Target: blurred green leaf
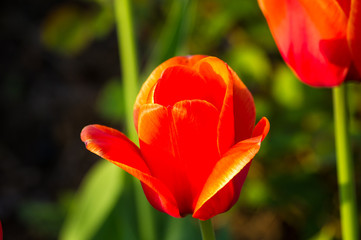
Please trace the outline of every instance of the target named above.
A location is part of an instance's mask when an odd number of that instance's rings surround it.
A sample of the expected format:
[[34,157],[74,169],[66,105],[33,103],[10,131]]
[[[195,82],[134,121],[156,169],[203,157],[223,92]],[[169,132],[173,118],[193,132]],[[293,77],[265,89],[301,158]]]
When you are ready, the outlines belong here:
[[361,103],[361,97],[359,93],[361,92],[361,85],[358,83],[350,83],[348,84],[347,85],[348,95],[348,99],[350,114],[350,131],[352,135],[356,136],[360,136],[361,130],[361,120],[360,122],[361,114],[361,106],[360,101]]
[[295,224],[302,228],[302,235],[301,239],[308,239],[312,236],[314,236],[326,220],[332,202],[329,201],[329,193],[326,187],[328,183],[321,177],[314,174],[310,174],[300,170],[281,174],[275,174],[269,179],[269,183],[273,191],[275,200],[274,204],[278,204],[278,211],[288,211],[286,217],[287,217],[286,221],[290,224]]
[[264,116],[270,117],[270,116],[272,112],[272,104],[268,99],[263,96],[257,95],[255,95],[254,98],[254,100],[256,108],[256,113],[257,119],[261,119]]
[[270,196],[270,189],[265,182],[258,179],[255,179],[249,178],[245,183],[244,187],[242,189],[242,201],[245,201],[246,204],[251,207],[259,207],[267,205],[270,201],[271,197]]
[[193,239],[200,239],[201,237],[201,233],[196,220],[189,216],[188,217],[181,219],[169,218],[168,216],[167,221],[167,226],[165,235],[163,239],[166,240],[172,240]]
[[335,239],[335,233],[336,231],[335,226],[334,226],[330,224],[325,226],[320,230],[321,231],[314,236],[309,239],[311,240],[331,240]]
[[68,55],[77,54],[88,46],[93,39],[103,37],[112,30],[114,23],[113,13],[110,2],[106,1],[99,1],[101,5],[98,4],[92,7],[82,7],[71,4],[66,4],[62,5],[50,13],[45,20],[42,31],[42,39],[46,47],[57,52]]
[[41,237],[56,237],[60,227],[61,222],[65,214],[65,212],[61,205],[56,203],[36,201],[31,201],[29,202],[24,202],[18,212],[20,218],[31,230],[36,236]]
[[85,48],[89,43],[92,39],[91,27],[90,22],[90,16],[81,11],[82,10],[75,6],[69,4],[61,7],[50,13],[46,20],[43,28],[42,37],[44,43],[48,48],[61,53],[68,54],[73,54],[78,52]]
[[114,12],[111,4],[104,4],[102,8],[99,11],[94,17],[92,20],[92,26],[95,38],[102,38],[106,36],[113,29],[114,25],[114,16],[113,14]]
[[195,10],[195,5],[197,1],[185,0],[173,0],[171,8],[169,11],[166,21],[154,48],[146,69],[147,74],[155,67],[164,61],[179,54],[181,52],[188,35],[189,35],[189,31],[192,25],[193,17]]
[[101,225],[112,209],[114,209],[116,203],[123,189],[123,172],[117,167],[106,161],[100,160],[89,172],[83,182],[78,192],[74,203],[69,212],[60,234],[60,239],[65,240],[82,240],[91,239],[98,230]]
[[[134,178],[128,174],[124,174],[124,186],[123,190],[114,207],[109,214],[99,230],[92,239],[94,240],[113,239],[136,240],[140,239],[139,234],[142,230],[137,224],[137,210],[135,206],[135,199],[134,192],[135,194],[134,183]],[[141,185],[137,179],[136,184]]]
[[107,82],[100,92],[96,104],[96,108],[98,113],[105,118],[109,120],[119,121],[124,120],[125,114],[124,98],[123,89],[123,85],[119,79],[112,79]]
[[226,58],[229,59],[229,64],[242,78],[245,83],[249,82],[253,79],[261,83],[264,83],[266,79],[271,73],[271,65],[265,52],[257,46],[249,44],[243,44],[239,46],[234,48],[229,51],[229,56]]
[[299,108],[302,104],[304,100],[303,84],[296,78],[294,74],[287,66],[282,64],[276,70],[272,87],[272,93],[275,100],[280,104],[285,107],[289,109],[294,109]]

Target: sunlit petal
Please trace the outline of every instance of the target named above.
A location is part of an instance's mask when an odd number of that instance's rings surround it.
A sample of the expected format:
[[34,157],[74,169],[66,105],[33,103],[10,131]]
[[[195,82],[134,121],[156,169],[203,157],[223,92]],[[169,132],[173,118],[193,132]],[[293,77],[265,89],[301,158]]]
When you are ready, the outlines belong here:
[[[249,139],[244,140],[240,142],[235,145],[218,161],[208,179],[199,198],[194,212],[194,216],[198,218],[206,218],[211,216],[204,217],[199,215],[198,211],[203,207],[205,203],[213,197],[219,191],[225,186],[237,175],[242,171],[249,171],[246,167],[250,162],[253,158],[260,148],[261,142],[267,134],[269,130],[269,123],[267,119],[263,117],[257,125],[255,133],[258,134]],[[243,181],[238,183],[232,183],[242,185]]]
[[351,58],[346,38],[347,18],[342,8],[335,0],[321,1],[297,0],[259,0],[260,6],[268,22],[271,32],[280,51],[287,64],[295,71],[301,81],[312,86],[321,87],[330,87],[340,85],[344,80],[351,63]]
[[170,192],[162,182],[150,175],[149,169],[143,160],[138,147],[133,143],[122,133],[114,129],[99,125],[88,125],[81,131],[81,138],[88,150],[113,163],[138,179],[149,188],[158,195],[156,202],[158,205],[154,207],[176,217],[179,217],[179,212],[174,198]]

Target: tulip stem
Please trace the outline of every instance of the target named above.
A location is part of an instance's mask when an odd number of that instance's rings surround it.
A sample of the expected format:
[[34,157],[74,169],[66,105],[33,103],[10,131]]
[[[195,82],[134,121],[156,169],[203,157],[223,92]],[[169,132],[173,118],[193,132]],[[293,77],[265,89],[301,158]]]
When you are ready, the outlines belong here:
[[122,80],[124,88],[124,92],[123,90],[125,105],[127,134],[131,141],[137,141],[137,134],[134,127],[133,122],[133,107],[136,97],[138,90],[138,70],[137,57],[134,37],[133,30],[133,26],[131,14],[130,0],[114,0],[115,8],[115,14],[118,37],[119,52],[122,74]]
[[212,224],[211,219],[207,220],[204,221],[200,220],[199,219],[200,229],[201,227],[202,239],[205,240],[216,240],[215,235]]
[[337,166],[338,186],[339,184],[340,211],[342,235],[344,240],[358,240],[359,233],[358,228],[359,223],[358,220],[356,200],[355,185],[354,174],[353,169],[354,167],[350,149],[348,127],[347,128],[348,118],[347,116],[348,112],[346,101],[346,88],[344,83],[343,85],[333,88],[334,121],[335,127],[335,140],[336,146]]
[[[138,90],[138,67],[137,58],[133,28],[130,0],[114,0],[115,16],[118,39],[119,52],[122,74],[122,78],[124,89],[124,95],[126,118],[126,128],[129,139],[136,143],[138,142],[138,137],[133,124],[133,105],[135,101]],[[151,209],[145,197],[139,184],[139,181],[135,180],[134,182],[135,186],[135,200],[138,220],[139,230],[141,240],[156,240],[154,228],[154,218],[153,220]]]

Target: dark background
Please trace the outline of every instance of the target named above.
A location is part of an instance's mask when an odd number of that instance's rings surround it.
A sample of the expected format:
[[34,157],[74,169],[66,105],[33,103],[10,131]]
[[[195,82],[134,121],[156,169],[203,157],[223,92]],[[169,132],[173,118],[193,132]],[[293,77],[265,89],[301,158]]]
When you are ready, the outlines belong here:
[[79,1],[2,1],[0,11],[1,36],[0,41],[1,116],[0,165],[0,218],[2,222],[5,239],[54,239],[65,216],[65,208],[58,206],[59,199],[67,192],[76,190],[81,180],[95,160],[85,151],[79,136],[82,128],[89,123],[104,122],[95,112],[95,103],[100,89],[109,78],[119,75],[119,63],[115,30],[111,31],[107,37],[90,43],[87,48],[75,55],[67,55],[55,52],[45,46],[41,38],[45,20],[52,11],[65,4],[82,9],[92,8],[91,4]]

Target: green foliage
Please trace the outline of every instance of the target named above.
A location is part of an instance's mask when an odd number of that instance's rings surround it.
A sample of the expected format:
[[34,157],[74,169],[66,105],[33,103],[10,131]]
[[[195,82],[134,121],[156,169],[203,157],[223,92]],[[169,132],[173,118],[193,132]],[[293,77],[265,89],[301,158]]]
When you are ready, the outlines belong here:
[[162,62],[170,58],[179,54],[184,46],[184,42],[188,34],[189,28],[192,21],[192,16],[194,9],[195,5],[195,1],[185,0],[179,1],[173,1],[170,9],[165,23],[159,36],[156,40],[156,44],[152,51],[151,59],[149,60],[149,64],[151,65],[148,69],[152,70],[154,68]]
[[112,29],[114,22],[111,1],[97,1],[98,3],[95,8],[85,8],[72,4],[64,4],[52,11],[45,20],[42,31],[42,39],[45,46],[52,50],[65,55],[73,55],[78,53],[85,49],[94,39],[105,37]]
[[125,114],[124,104],[123,91],[123,86],[119,78],[114,79],[110,79],[100,91],[97,102],[96,108],[98,113],[106,119],[114,122],[116,121],[120,121],[124,120]]
[[31,229],[31,233],[35,236],[39,238],[54,238],[60,229],[60,225],[65,214],[65,210],[61,204],[54,203],[42,201],[25,201],[22,205],[18,212],[20,219]]
[[271,65],[269,60],[267,56],[263,50],[259,47],[255,45],[248,43],[243,44],[239,44],[234,48],[229,51],[229,55],[227,55],[228,62],[232,69],[237,72],[242,73],[241,79],[248,85],[247,83],[252,84],[252,81],[256,81],[260,84],[266,83],[267,79],[271,73]]
[[304,99],[304,95],[302,87],[302,83],[298,80],[294,74],[288,67],[284,65],[279,66],[275,73],[273,84],[272,93],[274,98],[279,104],[288,109],[292,109],[299,108],[302,104]]
[[98,162],[87,175],[83,182],[83,183],[78,192],[74,202],[68,214],[69,214],[64,225],[60,235],[60,239],[67,240],[81,240],[92,239],[92,237],[98,230],[106,219],[108,215],[114,208],[120,195],[121,195],[123,188],[123,172],[118,168],[103,160]]
[[199,239],[201,236],[198,225],[196,220],[191,218],[192,217],[187,217],[184,219],[179,220],[181,219],[168,218],[167,216],[167,220],[163,222],[167,222],[165,230],[165,233],[162,239],[167,240],[173,240],[192,239]]
[[258,207],[263,207],[269,205],[272,200],[270,187],[266,182],[256,178],[256,179],[249,178],[246,182],[243,189],[242,196],[242,201],[247,205],[251,207],[257,208]]

